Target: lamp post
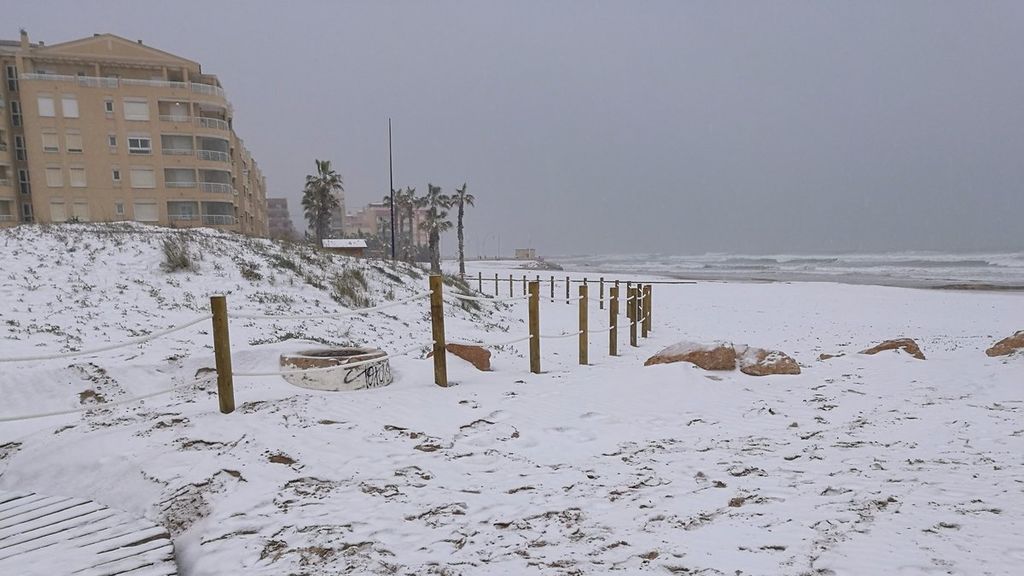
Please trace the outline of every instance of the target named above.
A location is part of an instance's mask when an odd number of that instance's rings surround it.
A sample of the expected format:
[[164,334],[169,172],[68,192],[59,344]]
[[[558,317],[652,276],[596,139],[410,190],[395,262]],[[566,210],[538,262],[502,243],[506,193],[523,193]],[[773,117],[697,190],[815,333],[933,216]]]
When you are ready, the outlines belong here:
[[396,246],[395,223],[395,198],[393,180],[393,165],[392,142],[392,135],[391,120],[389,117],[388,122],[389,152],[389,173],[390,195],[391,202],[390,203],[391,247],[391,253],[392,261],[396,262]]

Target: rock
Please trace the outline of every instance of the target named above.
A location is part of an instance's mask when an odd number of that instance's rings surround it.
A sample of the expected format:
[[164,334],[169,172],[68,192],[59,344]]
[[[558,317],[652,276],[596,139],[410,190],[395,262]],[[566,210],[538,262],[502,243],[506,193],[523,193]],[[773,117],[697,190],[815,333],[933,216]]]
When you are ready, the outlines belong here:
[[[479,370],[484,371],[490,371],[491,367],[490,363],[491,351],[479,346],[455,344],[449,343],[446,347],[447,352],[471,363]],[[431,352],[428,357],[432,356]]]
[[882,351],[900,349],[918,359],[925,360],[925,356],[915,341],[910,338],[900,338],[898,339],[886,340],[878,345],[860,352],[862,354],[872,355]]
[[1007,355],[1020,350],[1024,350],[1024,331],[1018,331],[1012,336],[1003,339],[997,342],[984,352],[991,357]]
[[731,343],[718,343],[711,345],[705,345],[689,342],[680,342],[664,348],[646,361],[644,366],[680,362],[689,362],[705,370],[733,370],[736,366],[736,351]]
[[831,359],[844,356],[844,354],[842,353],[831,354],[825,353],[821,353],[818,358],[819,361],[823,361]]
[[738,355],[741,373],[756,376],[762,376],[780,374],[801,374],[800,366],[793,358],[780,351],[749,347],[741,349]]

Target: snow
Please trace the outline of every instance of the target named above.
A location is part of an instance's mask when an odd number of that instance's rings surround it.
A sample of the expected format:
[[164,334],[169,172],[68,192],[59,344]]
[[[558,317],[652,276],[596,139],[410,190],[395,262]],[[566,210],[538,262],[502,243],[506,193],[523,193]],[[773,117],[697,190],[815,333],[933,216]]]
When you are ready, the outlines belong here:
[[[2,365],[0,416],[79,406],[79,392],[92,389],[110,400],[199,379],[196,387],[117,408],[0,425],[0,488],[86,498],[160,522],[173,533],[181,574],[584,574],[603,573],[750,574],[1015,574],[1024,557],[1024,395],[1021,354],[989,359],[983,349],[1018,330],[1024,301],[1020,293],[938,291],[819,283],[704,283],[655,286],[652,336],[633,349],[620,326],[619,358],[607,357],[607,336],[590,338],[590,366],[577,366],[575,338],[542,341],[543,375],[529,374],[525,342],[494,351],[492,372],[484,373],[449,355],[450,389],[433,386],[431,361],[414,356],[393,358],[394,385],[370,391],[330,393],[295,388],[280,378],[236,378],[236,413],[219,414],[211,375],[196,371],[213,365],[208,326],[201,325],[153,343],[91,357]],[[0,257],[10,264],[1,280],[3,357],[97,345],[168,327],[204,314],[208,295],[225,291],[231,311],[309,314],[338,311],[330,280],[352,266],[364,271],[372,305],[424,291],[427,277],[342,257],[301,256],[300,249],[206,231],[193,233],[204,254],[198,272],[162,272],[161,233],[150,228],[108,233],[102,227],[80,226],[20,227],[0,235]],[[231,321],[235,370],[271,370],[281,351],[308,348],[311,340],[402,349],[431,339],[425,300],[369,316],[326,321]],[[708,373],[687,364],[641,366],[656,350],[678,342],[743,342],[792,355],[802,364],[802,375],[751,377],[737,371]],[[466,309],[449,296],[445,328],[450,340],[494,340],[526,333],[526,302]],[[563,286],[541,304],[541,333],[574,332],[579,307],[565,304]],[[902,335],[916,338],[929,358],[923,362],[901,354],[859,355],[856,350]],[[509,272],[492,263],[470,263],[469,275],[502,273],[501,296],[507,296]],[[591,304],[590,328],[607,326],[608,311]],[[298,264],[298,273],[279,264],[285,257]],[[846,355],[818,362],[820,352]]]

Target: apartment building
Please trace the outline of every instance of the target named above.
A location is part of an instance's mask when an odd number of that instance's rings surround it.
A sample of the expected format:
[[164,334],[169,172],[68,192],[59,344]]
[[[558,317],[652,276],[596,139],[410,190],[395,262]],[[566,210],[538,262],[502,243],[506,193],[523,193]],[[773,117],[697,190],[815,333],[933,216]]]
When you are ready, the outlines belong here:
[[31,42],[23,30],[19,41],[0,41],[0,114],[0,226],[19,222],[114,221],[129,220],[178,227],[208,226],[260,236],[268,235],[265,178],[241,139],[234,133],[232,108],[216,75],[203,73],[198,63],[115,35],[103,34],[50,46]]
[[[353,213],[347,213],[344,218],[344,230],[346,235],[351,236],[376,235],[383,230],[390,234],[391,209],[389,204],[381,203],[371,203]],[[415,208],[412,225],[413,231],[412,243],[418,246],[428,244],[428,232],[425,224],[428,211],[426,208]],[[408,223],[402,226],[407,227]]]
[[269,237],[274,238],[292,240],[296,240],[298,236],[293,224],[288,206],[288,202],[286,198],[267,198],[267,210],[269,230]]

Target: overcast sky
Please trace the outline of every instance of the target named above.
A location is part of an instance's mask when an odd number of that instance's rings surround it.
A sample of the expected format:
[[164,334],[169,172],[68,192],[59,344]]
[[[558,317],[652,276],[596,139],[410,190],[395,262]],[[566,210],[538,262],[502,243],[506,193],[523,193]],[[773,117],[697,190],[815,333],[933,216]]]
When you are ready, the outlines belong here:
[[265,171],[270,196],[287,196],[295,213],[305,174],[314,170],[314,158],[330,159],[344,178],[349,210],[388,192],[387,118],[394,119],[395,187],[441,185],[448,193],[464,181],[479,200],[467,217],[467,254],[532,246],[547,254],[587,253],[818,252],[831,251],[1024,249],[1024,2],[625,2],[192,2],[33,1],[4,3],[0,36],[16,40],[19,26],[47,45],[107,31],[196,60],[221,79],[234,105],[236,129]]

